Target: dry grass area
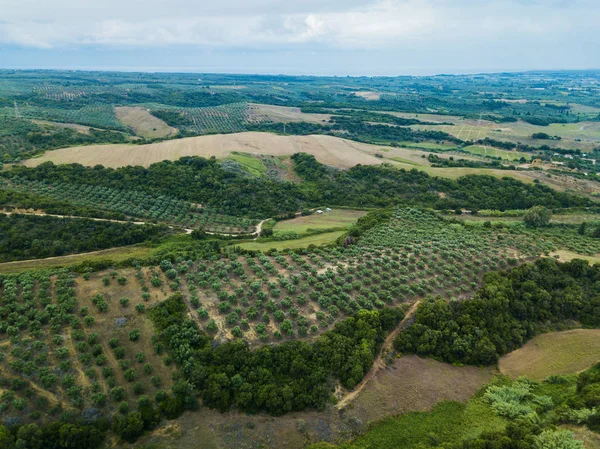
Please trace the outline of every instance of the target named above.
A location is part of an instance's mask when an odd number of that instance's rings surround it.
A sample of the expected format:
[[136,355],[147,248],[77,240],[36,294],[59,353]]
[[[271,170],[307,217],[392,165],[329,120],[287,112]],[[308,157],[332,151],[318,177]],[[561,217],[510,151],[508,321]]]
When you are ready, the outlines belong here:
[[459,367],[429,359],[425,359],[414,356],[405,356],[395,360],[389,367],[378,374],[358,397],[348,415],[357,417],[365,422],[410,411],[423,411],[430,410],[434,405],[443,400],[448,400],[466,402],[478,389],[491,380],[496,371],[492,368]]
[[115,112],[118,119],[124,124],[133,129],[138,136],[151,139],[156,138],[162,138],[174,135],[179,131],[158,118],[149,113],[148,110],[141,107],[115,107]]
[[50,126],[58,128],[71,129],[84,134],[89,134],[91,127],[72,123],[65,123],[55,122],[43,120],[31,120],[33,123],[44,126]]
[[321,135],[301,136],[280,136],[268,133],[250,132],[232,134],[214,135],[186,138],[143,145],[116,144],[108,145],[96,145],[66,148],[47,152],[43,156],[25,161],[26,166],[36,166],[49,160],[57,164],[78,163],[89,166],[100,164],[113,168],[130,165],[146,166],[165,160],[176,160],[185,156],[195,156],[225,158],[235,152],[281,156],[302,152],[313,154],[321,163],[342,168],[348,168],[358,164],[371,165],[381,164],[383,161],[372,154],[379,151],[379,147],[330,136]]
[[584,442],[585,449],[600,449],[600,435],[584,427],[577,426],[573,425],[563,425],[559,428],[572,431],[574,434],[576,439]]
[[499,362],[499,368],[502,373],[514,378],[525,376],[538,380],[543,379],[550,375],[572,374],[586,369],[600,360],[600,330],[594,329],[578,329],[544,334],[536,337],[521,348],[501,358]]
[[275,122],[307,122],[321,124],[328,122],[331,116],[327,114],[303,113],[300,108],[251,103],[248,104],[249,121],[257,121],[266,119]]
[[415,356],[397,358],[390,367],[379,372],[358,397],[353,408],[347,409],[342,413],[329,409],[322,412],[303,412],[276,417],[260,414],[252,416],[233,412],[224,414],[203,408],[199,412],[187,413],[176,421],[168,423],[162,428],[139,441],[140,446],[154,441],[153,449],[165,449],[169,448],[188,449],[197,448],[200,440],[203,448],[243,449],[258,448],[273,448],[300,449],[311,443],[322,441],[333,441],[339,438],[347,438],[365,430],[369,422],[394,414],[415,410],[429,410],[437,403],[444,400],[466,401],[494,375],[493,371],[471,367],[457,367],[427,359],[421,359]]
[[353,94],[364,99],[374,101],[380,100],[381,96],[382,95],[378,92],[370,91],[355,91],[357,92],[353,92]]
[[591,264],[600,263],[600,254],[593,256],[588,256],[579,254],[571,251],[565,250],[560,250],[549,254],[553,257],[557,258],[558,261],[563,262],[568,262],[574,259],[580,259],[587,260]]

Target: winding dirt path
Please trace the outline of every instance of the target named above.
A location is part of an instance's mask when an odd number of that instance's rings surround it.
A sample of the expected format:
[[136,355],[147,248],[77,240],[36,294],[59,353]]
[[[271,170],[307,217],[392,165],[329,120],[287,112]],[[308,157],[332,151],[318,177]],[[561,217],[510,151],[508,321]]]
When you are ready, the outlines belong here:
[[383,368],[385,368],[386,364],[383,358],[386,351],[391,345],[398,334],[404,329],[408,322],[413,317],[422,300],[417,300],[406,313],[403,319],[387,337],[382,345],[381,349],[375,360],[371,369],[365,376],[355,389],[345,395],[334,407],[338,410],[343,409],[359,395],[373,377]]
[[[68,215],[50,214],[42,212],[11,212],[4,210],[0,210],[0,214],[9,216],[12,215],[22,215],[45,216],[58,218],[77,219],[83,219],[101,222],[108,222],[125,224],[144,225],[159,225],[155,223],[142,221],[130,221],[110,219],[76,216]],[[249,235],[256,237],[255,239],[259,237],[262,231],[262,225],[270,219],[264,219],[258,223],[254,232]],[[236,236],[239,234],[229,234],[214,232],[204,232],[209,235]],[[182,228],[182,231],[186,234],[191,234],[194,229]],[[169,225],[169,229],[175,229],[175,227]]]

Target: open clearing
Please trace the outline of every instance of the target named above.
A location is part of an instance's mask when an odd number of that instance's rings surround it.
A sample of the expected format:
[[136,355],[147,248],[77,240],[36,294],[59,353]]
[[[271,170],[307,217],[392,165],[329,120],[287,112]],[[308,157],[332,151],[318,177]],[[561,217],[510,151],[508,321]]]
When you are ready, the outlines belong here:
[[397,358],[384,370],[379,371],[354,402],[354,406],[339,412],[332,407],[322,412],[306,412],[292,413],[276,418],[263,414],[252,415],[230,412],[223,414],[205,407],[193,413],[186,413],[176,421],[170,422],[150,435],[145,436],[137,443],[142,446],[151,442],[154,449],[165,449],[169,448],[190,449],[198,447],[198,441],[202,441],[202,448],[242,449],[259,447],[274,448],[300,449],[311,443],[349,438],[354,432],[364,432],[370,422],[381,419],[390,414],[431,410],[439,401],[449,400],[465,402],[480,388],[492,379],[493,370],[473,367],[458,367],[428,359],[422,359],[415,356]]
[[499,366],[501,372],[513,378],[524,376],[537,380],[543,379],[550,375],[572,374],[586,369],[600,360],[600,330],[594,329],[577,329],[567,331],[544,334],[536,337],[521,348],[508,354],[500,359]]
[[366,215],[366,211],[339,209],[333,209],[332,211],[321,214],[314,213],[308,216],[301,216],[293,219],[281,221],[277,223],[274,229],[275,232],[282,231],[292,231],[301,234],[307,232],[308,229],[325,229],[347,227],[354,223],[361,217]]
[[331,116],[327,114],[303,113],[300,108],[270,105],[253,103],[248,104],[249,121],[258,121],[266,119],[275,122],[306,122],[322,124],[329,121]]
[[364,99],[374,101],[380,100],[381,96],[382,95],[378,92],[370,91],[354,91],[353,94]]
[[593,256],[582,255],[571,251],[565,250],[559,250],[561,251],[556,251],[550,254],[553,258],[554,257],[558,256],[557,260],[561,262],[568,262],[574,259],[580,259],[587,260],[591,264],[600,263],[600,254]]
[[254,250],[267,251],[271,249],[276,249],[279,251],[284,249],[299,248],[304,248],[310,245],[316,245],[316,246],[333,243],[336,239],[345,233],[345,231],[337,231],[333,232],[329,232],[315,235],[293,240],[262,242],[257,241],[241,243],[240,245],[234,244],[234,245],[246,250]]
[[33,123],[44,126],[50,126],[58,128],[71,129],[84,134],[89,134],[91,127],[72,123],[65,123],[55,122],[44,120],[31,120]]
[[170,136],[176,134],[177,130],[158,118],[150,114],[146,109],[139,107],[115,107],[115,112],[118,119],[124,124],[132,128],[136,134],[142,137],[151,139],[154,138],[161,138]]
[[0,263],[0,273],[5,274],[16,273],[27,270],[38,270],[51,269],[76,265],[85,262],[92,262],[100,260],[110,260],[116,262],[120,262],[125,260],[146,257],[152,252],[152,248],[144,246],[126,246],[84,253],[30,260],[9,262]]
[[383,160],[372,155],[379,147],[325,135],[297,136],[280,136],[268,133],[246,132],[242,133],[213,135],[178,139],[143,145],[114,144],[110,145],[96,145],[65,148],[47,152],[41,157],[24,161],[26,166],[36,166],[49,160],[56,164],[77,163],[89,166],[101,165],[114,168],[130,165],[146,166],[165,160],[176,160],[185,156],[195,156],[224,158],[231,156],[232,152],[274,155],[290,155],[300,152],[305,152],[314,155],[321,163],[342,168],[348,168],[358,164],[373,165],[381,164]]
[[[474,141],[488,137],[495,140],[519,142],[535,146],[546,144],[552,147],[571,148],[578,148],[584,150],[590,150],[600,142],[600,122],[586,122],[563,124],[551,124],[547,126],[538,126],[520,121],[512,123],[497,123],[485,120],[467,119],[455,116],[430,116],[421,114],[418,118],[424,120],[453,123],[450,125],[416,125],[412,127],[416,129],[446,132],[460,139]],[[530,135],[542,132],[554,136],[558,136],[563,139],[558,141],[550,140],[540,140],[532,139]],[[405,114],[405,116],[414,117],[414,114]]]
[[431,175],[454,179],[471,174],[491,175],[498,178],[511,177],[530,184],[535,179],[560,191],[569,189],[586,194],[598,193],[599,189],[596,183],[565,176],[553,176],[549,179],[540,172],[520,170],[506,170],[462,167],[456,168],[432,168],[423,151],[406,148],[396,148],[367,144],[325,135],[293,136],[281,136],[269,133],[253,132],[242,133],[220,134],[177,139],[143,145],[125,144],[92,145],[66,148],[49,151],[38,157],[22,161],[25,166],[33,167],[48,161],[58,164],[78,163],[89,166],[101,165],[114,168],[131,165],[147,167],[152,164],[166,160],[176,160],[186,156],[230,158],[237,153],[252,155],[287,156],[300,152],[310,153],[323,164],[341,168],[349,168],[358,164],[367,165],[378,165],[384,163],[389,163],[399,168],[422,170]]

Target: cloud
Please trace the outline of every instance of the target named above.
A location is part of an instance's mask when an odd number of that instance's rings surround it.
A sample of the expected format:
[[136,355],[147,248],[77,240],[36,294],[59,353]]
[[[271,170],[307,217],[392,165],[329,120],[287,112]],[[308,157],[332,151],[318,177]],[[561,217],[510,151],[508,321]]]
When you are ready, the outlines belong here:
[[468,55],[470,49],[485,46],[501,50],[502,54],[524,51],[547,52],[547,57],[552,59],[555,46],[577,46],[580,41],[598,43],[597,24],[600,20],[600,7],[597,0],[372,0],[368,2],[356,0],[307,0],[300,2],[276,0],[51,0],[4,0],[0,13],[0,44],[46,49],[51,48],[98,46],[137,48],[161,48],[179,46],[196,46],[203,49],[269,51],[283,50],[348,51],[395,51],[412,55],[416,49],[423,49],[427,55],[443,55],[460,50]]

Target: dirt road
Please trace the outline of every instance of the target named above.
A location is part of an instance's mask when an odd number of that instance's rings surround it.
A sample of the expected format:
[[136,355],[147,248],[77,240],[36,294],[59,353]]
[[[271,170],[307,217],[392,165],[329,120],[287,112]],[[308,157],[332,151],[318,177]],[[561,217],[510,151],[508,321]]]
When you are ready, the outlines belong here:
[[383,368],[385,368],[386,364],[384,359],[384,355],[393,342],[396,337],[405,327],[408,322],[414,315],[421,301],[422,300],[417,300],[410,308],[403,319],[387,337],[384,342],[378,355],[374,361],[372,368],[365,376],[358,386],[352,391],[348,393],[336,404],[335,408],[341,410],[354,400],[366,386],[371,379]]

